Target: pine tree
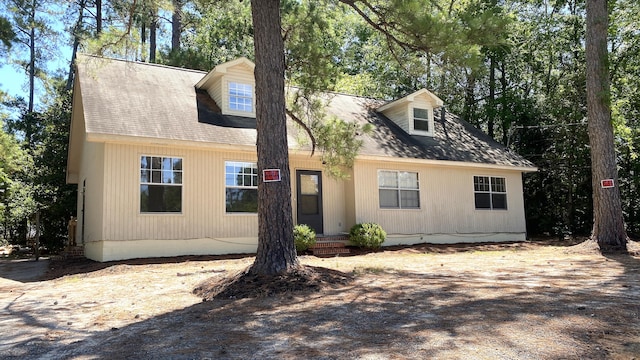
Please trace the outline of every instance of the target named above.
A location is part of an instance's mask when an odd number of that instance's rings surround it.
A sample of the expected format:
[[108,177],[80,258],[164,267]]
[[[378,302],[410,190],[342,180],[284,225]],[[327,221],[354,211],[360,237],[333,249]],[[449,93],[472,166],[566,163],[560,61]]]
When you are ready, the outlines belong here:
[[[618,180],[611,111],[608,52],[607,48],[608,18],[607,0],[587,0],[587,32],[586,36],[587,88],[587,102],[589,125],[589,140],[591,148],[594,219],[592,237],[598,244],[601,252],[626,252],[627,237],[624,224]],[[605,188],[601,185],[601,181],[606,179],[613,179],[613,187]]]

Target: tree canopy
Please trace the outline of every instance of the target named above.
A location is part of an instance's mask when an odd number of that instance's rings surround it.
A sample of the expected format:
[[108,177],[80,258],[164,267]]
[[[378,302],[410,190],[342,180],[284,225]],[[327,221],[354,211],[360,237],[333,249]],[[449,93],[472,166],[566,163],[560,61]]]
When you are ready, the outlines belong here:
[[[316,103],[315,93],[328,90],[391,100],[425,87],[443,99],[448,109],[538,165],[539,172],[525,176],[525,205],[529,233],[568,236],[589,234],[593,228],[592,171],[587,121],[587,76],[585,44],[586,4],[584,0],[543,1],[530,0],[400,1],[374,1],[336,0],[306,1],[282,0],[280,6],[286,84],[301,88],[299,97],[288,100],[286,109],[295,115],[300,106]],[[135,0],[62,2],[54,1],[22,2],[5,0],[0,15],[0,52],[24,73],[26,87],[37,78],[44,91],[33,99],[4,98],[4,136],[10,138],[41,169],[40,181],[19,172],[4,172],[14,184],[25,183],[22,193],[43,208],[66,191],[63,177],[69,116],[69,94],[59,87],[60,81],[72,79],[71,68],[51,69],[48,60],[61,54],[54,49],[63,48],[129,59],[204,70],[242,55],[257,60],[253,45],[256,33],[249,1],[143,1]],[[622,212],[628,233],[633,236],[640,234],[640,181],[637,154],[639,135],[640,94],[634,89],[640,78],[640,43],[636,27],[640,10],[636,1],[618,0],[610,3],[610,25],[608,29],[610,103]],[[2,224],[5,239],[22,238],[26,233],[24,220]],[[73,199],[66,209],[43,223],[54,223],[60,239],[68,216],[75,213]],[[36,200],[28,186],[50,185],[52,193]],[[315,135],[324,133],[313,119],[299,116]],[[65,36],[55,36],[50,21],[61,23]],[[325,152],[328,160],[344,151],[338,148]],[[333,141],[318,137],[319,149]],[[5,212],[19,203],[4,201]],[[35,19],[49,19],[41,24],[27,21],[31,15]],[[337,164],[348,164],[348,156],[338,160]],[[328,118],[332,127],[340,129],[341,125]],[[58,39],[72,38],[71,44]],[[315,119],[323,118],[319,110]]]

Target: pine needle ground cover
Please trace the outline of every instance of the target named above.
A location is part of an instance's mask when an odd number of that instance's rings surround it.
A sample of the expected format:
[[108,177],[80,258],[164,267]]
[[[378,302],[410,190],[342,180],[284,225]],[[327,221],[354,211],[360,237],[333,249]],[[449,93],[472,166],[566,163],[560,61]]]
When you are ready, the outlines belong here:
[[301,256],[303,277],[315,283],[311,287],[299,282],[288,291],[272,293],[267,286],[261,295],[246,298],[233,296],[204,300],[192,290],[205,283],[222,283],[240,273],[252,263],[252,257],[196,257],[136,260],[113,263],[75,262],[51,262],[52,268],[42,280],[24,283],[0,277],[0,352],[4,358],[57,358],[80,359],[103,358],[172,359],[430,359],[555,359],[559,358],[626,359],[640,356],[640,257],[633,251],[638,245],[632,242],[632,255],[604,257],[585,244],[529,242],[503,245],[416,246],[391,249],[345,257],[322,258]]

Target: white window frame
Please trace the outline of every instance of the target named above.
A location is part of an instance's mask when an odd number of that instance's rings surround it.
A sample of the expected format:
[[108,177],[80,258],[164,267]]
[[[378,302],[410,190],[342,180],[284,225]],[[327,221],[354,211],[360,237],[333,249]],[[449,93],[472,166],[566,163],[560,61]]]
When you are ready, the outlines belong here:
[[[184,158],[177,156],[156,155],[140,154],[138,157],[139,161],[138,172],[140,197],[142,190],[142,186],[155,186],[180,187],[180,211],[142,211],[142,201],[139,196],[139,203],[138,210],[140,214],[182,214],[184,203],[184,185]],[[160,158],[161,164],[164,163],[164,159],[170,159],[171,169],[164,169],[162,164],[160,169],[153,169],[153,158]],[[142,163],[142,158],[150,158],[151,164],[149,164],[149,168],[143,168]],[[171,173],[171,182],[164,182],[164,173]],[[154,180],[153,172],[160,172],[159,182]],[[173,160],[180,160],[180,169],[174,169],[175,164]],[[179,182],[174,182],[176,178],[172,175],[180,173]],[[148,176],[146,180],[144,179],[143,172],[148,172]]]
[[[502,176],[478,175],[474,175],[473,178],[474,204],[474,208],[477,210],[508,210],[508,197],[507,184],[506,177]],[[476,194],[489,194],[489,208],[478,207],[476,203]],[[488,178],[488,190],[476,190],[476,178]],[[504,208],[496,208],[493,203],[493,194],[500,195],[504,195],[504,204],[505,204]],[[494,186],[496,179],[501,179],[503,184],[504,191],[494,190]]]
[[[378,204],[380,209],[414,210],[421,208],[420,189],[420,179],[419,172],[417,171],[393,170],[389,169],[380,169],[377,171],[378,191]],[[380,190],[388,190],[397,191],[398,201],[398,207],[386,206],[382,206],[380,196]],[[403,207],[402,204],[402,196],[401,198],[402,191],[412,191],[417,192],[418,207]],[[380,181],[380,174],[384,172],[396,173],[398,181],[397,187],[385,186],[381,186]],[[407,188],[401,186],[400,177],[401,173],[408,173],[416,175],[416,188]]]
[[[427,105],[409,104],[407,107],[407,116],[409,123],[409,132],[411,135],[428,136],[433,136],[434,132],[433,108]],[[420,130],[415,128],[415,123],[416,119],[414,116],[414,112],[416,109],[421,110],[427,110],[427,118],[417,118],[418,121],[427,121],[428,131]]]
[[[253,212],[227,211],[226,203],[227,195],[227,189],[254,189],[257,191],[258,178],[259,176],[257,169],[257,163],[250,161],[228,160],[224,164],[225,167],[224,172],[225,180],[224,178],[225,190],[225,214],[257,214],[257,210]],[[255,173],[248,174],[252,182],[248,185],[244,183],[244,177],[243,182],[241,185],[236,184],[230,185],[228,181],[228,176],[238,176],[237,172],[230,173],[226,170],[229,166],[255,169]]]
[[[417,133],[422,133],[427,134],[431,133],[432,125],[431,119],[432,117],[432,110],[428,108],[420,107],[411,107],[410,112],[411,119],[412,123],[412,129]],[[416,129],[415,125],[416,121],[426,122],[427,126],[427,130]],[[415,116],[415,110],[423,110],[427,112],[427,117],[425,118]]]
[[[254,104],[253,85],[245,83],[233,81],[229,81],[227,90],[229,111],[232,111],[246,113],[254,113]],[[241,101],[239,100],[249,100],[247,101]]]

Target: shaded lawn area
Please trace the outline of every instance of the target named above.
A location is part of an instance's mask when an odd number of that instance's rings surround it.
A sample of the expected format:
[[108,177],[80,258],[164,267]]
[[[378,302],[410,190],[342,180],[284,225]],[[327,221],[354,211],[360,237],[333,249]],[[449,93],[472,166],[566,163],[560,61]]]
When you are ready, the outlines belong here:
[[628,359],[640,356],[640,258],[634,255],[605,257],[585,247],[572,247],[544,244],[522,243],[495,245],[438,246],[427,245],[398,248],[376,253],[334,258],[301,257],[303,264],[328,268],[352,274],[353,281],[313,291],[287,293],[270,297],[203,301],[190,292],[201,282],[212,277],[229,276],[251,264],[252,258],[219,259],[185,258],[181,262],[153,260],[101,264],[93,270],[91,264],[81,264],[83,270],[49,280],[30,283],[1,282],[0,351],[4,358],[44,358],[97,359],[118,358],[159,359],[433,359]]

